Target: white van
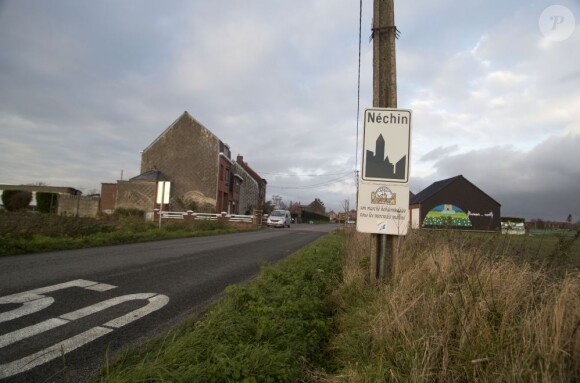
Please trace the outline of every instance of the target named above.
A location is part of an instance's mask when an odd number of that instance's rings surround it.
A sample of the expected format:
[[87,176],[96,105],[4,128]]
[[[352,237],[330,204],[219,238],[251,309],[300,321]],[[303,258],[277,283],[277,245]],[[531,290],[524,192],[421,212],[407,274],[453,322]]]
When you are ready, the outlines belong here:
[[272,226],[276,227],[290,227],[291,221],[291,213],[287,210],[275,210],[270,213],[267,219],[266,223],[268,227]]

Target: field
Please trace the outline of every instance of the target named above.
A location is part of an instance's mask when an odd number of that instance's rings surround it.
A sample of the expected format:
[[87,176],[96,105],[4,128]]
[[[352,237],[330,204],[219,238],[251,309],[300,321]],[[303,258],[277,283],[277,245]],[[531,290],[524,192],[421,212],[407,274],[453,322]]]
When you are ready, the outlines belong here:
[[412,233],[398,245],[401,253],[401,270],[393,282],[373,284],[369,280],[368,259],[369,237],[354,233],[348,237],[346,247],[347,257],[341,286],[334,292],[336,333],[328,345],[336,371],[319,371],[314,380],[320,382],[468,382],[576,382],[580,377],[580,242],[576,237],[529,237],[422,230]]

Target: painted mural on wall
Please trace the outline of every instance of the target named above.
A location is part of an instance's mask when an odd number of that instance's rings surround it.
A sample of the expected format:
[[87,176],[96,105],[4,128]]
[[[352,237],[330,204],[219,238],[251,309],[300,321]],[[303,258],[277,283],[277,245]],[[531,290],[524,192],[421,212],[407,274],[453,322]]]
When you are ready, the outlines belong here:
[[423,226],[441,226],[464,227],[471,227],[472,224],[467,213],[466,213],[460,208],[452,204],[441,204],[430,210],[427,214],[423,222]]

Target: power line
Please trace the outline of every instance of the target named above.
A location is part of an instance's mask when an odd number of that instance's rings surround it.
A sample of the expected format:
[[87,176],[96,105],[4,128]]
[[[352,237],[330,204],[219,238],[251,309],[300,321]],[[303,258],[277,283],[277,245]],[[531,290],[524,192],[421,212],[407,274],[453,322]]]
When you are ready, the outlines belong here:
[[360,100],[361,66],[361,41],[362,19],[362,0],[360,0],[359,5],[359,26],[358,57],[357,94],[356,132],[356,140],[355,163],[355,173],[358,169],[358,163],[359,129],[360,107]]
[[333,184],[343,181],[351,177],[353,173],[349,172],[348,174],[338,178],[321,183],[307,185],[301,186],[278,186],[268,185],[268,188],[281,189],[291,189],[295,190],[302,189],[312,189],[330,185]]
[[332,176],[343,175],[352,173],[352,171],[343,172],[339,173],[319,174],[298,174],[276,173],[271,173],[259,171],[256,172],[259,174],[270,175],[270,176],[291,177],[321,177]]

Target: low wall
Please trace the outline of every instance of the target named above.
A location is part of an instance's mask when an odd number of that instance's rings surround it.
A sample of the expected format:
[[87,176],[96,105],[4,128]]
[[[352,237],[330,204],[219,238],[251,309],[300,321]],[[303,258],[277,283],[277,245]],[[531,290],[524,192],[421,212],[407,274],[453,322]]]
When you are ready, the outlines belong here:
[[84,217],[96,217],[99,211],[100,203],[100,198],[97,196],[80,196],[58,195],[58,209],[57,213],[60,215],[68,215]]

